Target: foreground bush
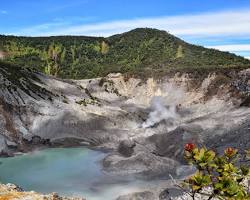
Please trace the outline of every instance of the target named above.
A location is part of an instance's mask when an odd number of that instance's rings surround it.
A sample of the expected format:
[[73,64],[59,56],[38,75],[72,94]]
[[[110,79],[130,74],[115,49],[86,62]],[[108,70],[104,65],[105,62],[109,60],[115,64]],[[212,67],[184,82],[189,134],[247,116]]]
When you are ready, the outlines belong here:
[[[187,189],[188,193],[193,199],[197,199],[196,197],[200,195],[205,197],[209,200],[214,198],[221,199],[250,199],[249,188],[248,184],[250,171],[249,167],[236,165],[237,159],[239,157],[238,150],[230,147],[225,150],[223,155],[217,155],[214,151],[203,148],[197,148],[194,143],[190,143],[185,145],[185,158],[189,164],[193,165],[197,170],[195,174],[185,180],[184,181],[181,187]],[[248,157],[250,153],[249,149],[245,154],[240,156]]]

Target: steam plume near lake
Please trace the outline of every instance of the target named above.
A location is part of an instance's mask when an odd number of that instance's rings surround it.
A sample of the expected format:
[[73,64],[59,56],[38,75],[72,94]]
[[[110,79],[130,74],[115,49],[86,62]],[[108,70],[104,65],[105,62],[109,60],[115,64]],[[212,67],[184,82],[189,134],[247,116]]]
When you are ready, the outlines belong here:
[[156,92],[157,95],[152,97],[150,104],[151,111],[147,120],[142,124],[142,128],[149,128],[162,121],[166,121],[167,122],[169,121],[174,122],[178,117],[177,108],[180,104],[184,96],[184,91],[180,88],[178,88],[170,84],[166,84],[164,88],[160,89]]

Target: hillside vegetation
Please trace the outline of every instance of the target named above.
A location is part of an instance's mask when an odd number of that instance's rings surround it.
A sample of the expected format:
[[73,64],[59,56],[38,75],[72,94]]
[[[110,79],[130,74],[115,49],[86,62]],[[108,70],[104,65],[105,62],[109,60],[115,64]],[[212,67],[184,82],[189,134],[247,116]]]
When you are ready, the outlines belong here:
[[5,61],[17,64],[20,66],[33,68],[47,74],[63,78],[72,78],[76,79],[103,76],[111,72],[118,72],[148,76],[158,74],[162,75],[168,71],[201,69],[228,68],[246,68],[250,66],[250,61],[234,54],[206,48],[189,44],[178,38],[164,31],[146,28],[140,28],[124,33],[105,38],[101,37],[71,36],[32,37],[0,36],[0,50],[1,56]]

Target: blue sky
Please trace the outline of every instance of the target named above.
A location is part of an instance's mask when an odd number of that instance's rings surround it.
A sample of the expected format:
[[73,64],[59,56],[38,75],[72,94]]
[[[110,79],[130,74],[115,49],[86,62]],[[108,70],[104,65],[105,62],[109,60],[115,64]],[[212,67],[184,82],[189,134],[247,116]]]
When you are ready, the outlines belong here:
[[0,34],[8,34],[34,36],[55,35],[83,35],[106,36],[130,30],[137,27],[151,27],[165,30],[189,42],[226,51],[230,51],[246,57],[250,57],[250,0],[144,0],[0,0]]

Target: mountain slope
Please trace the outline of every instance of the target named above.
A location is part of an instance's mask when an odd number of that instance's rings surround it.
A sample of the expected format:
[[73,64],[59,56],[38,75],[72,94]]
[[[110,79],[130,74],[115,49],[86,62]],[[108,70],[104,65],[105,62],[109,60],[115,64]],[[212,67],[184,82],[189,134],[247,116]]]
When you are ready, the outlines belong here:
[[44,88],[39,85],[40,80],[37,78],[37,74],[33,72],[29,69],[23,68],[16,65],[11,64],[0,61],[0,101],[7,102],[5,103],[16,105],[21,105],[26,103],[25,101],[29,98],[35,99],[38,100],[42,99],[46,100],[50,99],[52,94]]
[[231,67],[241,67],[246,68],[250,66],[250,61],[234,54],[206,48],[189,44],[178,38],[166,32],[155,29],[143,28],[139,28],[125,33],[112,36],[107,38],[99,37],[71,36],[39,37],[28,37],[0,36],[0,49],[1,57],[10,62],[25,66],[32,67],[41,71],[47,74],[65,78],[89,78],[106,75],[111,72],[120,72],[134,74],[140,74],[144,76],[159,74],[163,74],[170,70],[176,70],[206,68],[205,69]]

